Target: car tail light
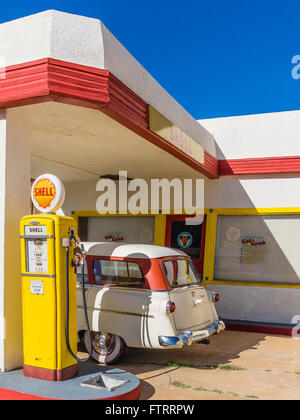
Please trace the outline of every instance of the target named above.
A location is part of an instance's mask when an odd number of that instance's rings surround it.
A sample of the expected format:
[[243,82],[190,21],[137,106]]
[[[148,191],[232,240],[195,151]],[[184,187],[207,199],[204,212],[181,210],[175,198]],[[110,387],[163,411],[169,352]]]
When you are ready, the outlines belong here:
[[212,301],[216,303],[219,302],[220,298],[220,295],[217,293],[213,293],[212,296]]
[[174,302],[169,301],[167,304],[166,309],[167,313],[170,314],[174,313],[176,308],[176,306]]

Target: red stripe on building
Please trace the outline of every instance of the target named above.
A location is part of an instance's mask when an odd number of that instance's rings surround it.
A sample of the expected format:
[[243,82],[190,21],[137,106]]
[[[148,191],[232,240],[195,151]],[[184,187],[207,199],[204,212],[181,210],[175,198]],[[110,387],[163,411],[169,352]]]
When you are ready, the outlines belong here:
[[207,172],[207,174],[211,174],[213,176],[210,176],[206,175],[210,178],[218,178],[219,176],[219,164],[218,166],[219,161],[213,156],[206,151],[205,152],[205,160],[204,167]]
[[227,322],[225,320],[225,325],[227,330],[238,331],[246,332],[259,333],[275,335],[289,336],[290,338],[293,334],[293,332],[292,328],[275,327],[270,325],[270,326],[266,325],[244,324],[233,323]]
[[246,175],[257,174],[271,174],[294,173],[300,172],[300,156],[291,156],[287,157],[277,157],[255,158],[241,159],[219,160],[219,176],[237,175],[241,175],[246,174]]
[[27,63],[6,67],[6,79],[0,79],[0,109],[53,101],[100,110],[109,116],[141,136],[156,146],[164,150],[207,177],[213,179],[218,177],[218,161],[206,152],[204,166],[186,154],[164,139],[154,133],[149,129],[148,114],[148,104],[118,79],[108,71],[49,58],[46,58]]

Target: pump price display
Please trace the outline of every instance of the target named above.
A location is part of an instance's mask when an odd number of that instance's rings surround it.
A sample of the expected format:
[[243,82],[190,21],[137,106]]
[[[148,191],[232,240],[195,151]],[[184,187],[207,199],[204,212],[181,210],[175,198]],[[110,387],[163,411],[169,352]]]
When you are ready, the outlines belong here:
[[43,239],[29,239],[27,242],[27,253],[28,257],[27,260],[28,264],[27,271],[31,273],[48,273],[48,259],[47,240]]
[[46,226],[25,226],[25,235],[29,237],[26,240],[27,272],[34,273],[48,273],[48,254],[47,239],[41,238],[47,234],[47,230]]
[[48,258],[47,239],[29,239],[26,241],[27,249],[27,272],[32,273],[48,273]]

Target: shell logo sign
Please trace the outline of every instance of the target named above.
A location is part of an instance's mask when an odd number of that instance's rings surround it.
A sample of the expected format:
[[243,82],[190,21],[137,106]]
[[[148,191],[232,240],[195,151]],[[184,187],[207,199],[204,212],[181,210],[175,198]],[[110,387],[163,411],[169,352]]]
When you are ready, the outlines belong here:
[[50,207],[51,204],[56,195],[56,189],[54,184],[48,179],[44,178],[45,179],[40,179],[35,186],[33,193],[33,196],[39,206],[45,209],[49,207]]
[[62,206],[65,198],[65,191],[63,183],[55,175],[45,174],[36,179],[32,186],[31,196],[33,203],[37,210],[43,213],[54,213],[58,211]]

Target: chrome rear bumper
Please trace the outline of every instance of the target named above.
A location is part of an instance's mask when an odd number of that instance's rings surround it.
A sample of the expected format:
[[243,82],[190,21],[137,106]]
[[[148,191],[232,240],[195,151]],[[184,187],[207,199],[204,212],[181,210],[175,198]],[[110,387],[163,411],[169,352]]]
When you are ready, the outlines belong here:
[[219,321],[202,330],[194,331],[193,332],[193,342],[198,342],[206,339],[213,335],[218,334],[223,331],[225,330],[225,325],[223,321]]
[[182,335],[170,337],[160,336],[159,339],[159,344],[166,349],[178,348],[182,348],[185,344],[189,346],[193,344],[192,343],[201,341],[206,339],[211,336],[219,333],[225,330],[225,325],[222,320],[217,322],[202,330],[193,330],[185,331]]

